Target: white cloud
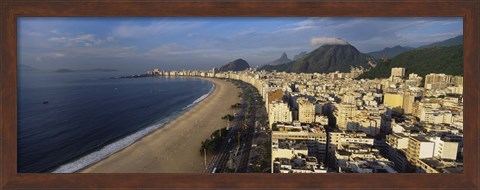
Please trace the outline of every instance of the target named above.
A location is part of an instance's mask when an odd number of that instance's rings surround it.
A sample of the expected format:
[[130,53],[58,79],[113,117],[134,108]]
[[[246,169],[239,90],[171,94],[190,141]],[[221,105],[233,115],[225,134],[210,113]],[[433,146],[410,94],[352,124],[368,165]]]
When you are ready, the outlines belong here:
[[56,58],[60,57],[64,57],[66,55],[63,53],[53,53],[52,56]]
[[55,53],[51,53],[44,55],[38,56],[34,59],[38,62],[42,62],[47,59],[55,59],[65,57],[65,54],[64,53],[54,52]]
[[191,22],[187,21],[179,21],[175,20],[171,21],[167,21],[163,20],[164,21],[153,22],[148,25],[140,25],[130,22],[126,22],[115,28],[112,33],[113,37],[126,38],[144,38],[150,36],[154,36],[167,33],[174,33],[182,31],[186,31],[191,30],[197,27],[199,27],[205,24],[205,22],[201,22],[195,21]]
[[70,46],[74,44],[80,44],[89,47],[93,45],[98,45],[104,42],[106,40],[97,39],[94,34],[82,34],[84,35],[79,35],[71,37],[61,36],[63,37],[52,37],[48,39],[50,41],[60,43],[66,43],[66,45]]
[[67,38],[65,37],[52,37],[48,39],[49,41],[56,42],[66,42],[67,40]]
[[310,42],[311,46],[326,45],[326,44],[333,45],[348,45],[349,43],[345,40],[340,38],[322,37],[315,37],[310,40]]

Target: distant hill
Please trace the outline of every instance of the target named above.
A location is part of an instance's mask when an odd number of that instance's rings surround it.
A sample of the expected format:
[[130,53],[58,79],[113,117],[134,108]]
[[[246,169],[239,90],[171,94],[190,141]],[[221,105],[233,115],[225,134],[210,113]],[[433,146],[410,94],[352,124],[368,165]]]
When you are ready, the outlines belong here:
[[394,57],[399,54],[413,49],[416,49],[412,47],[402,46],[396,45],[398,46],[391,47],[387,47],[380,51],[376,51],[367,53],[367,54],[372,56],[377,59],[379,59],[383,57],[384,55],[388,58],[390,58]]
[[280,58],[277,59],[267,64],[270,65],[277,65],[291,62],[292,60],[289,59],[286,53],[283,53]]
[[247,69],[251,67],[250,66],[245,60],[241,59],[237,59],[225,65],[220,68],[219,71],[242,71]]
[[57,69],[59,70],[55,70],[54,72],[61,73],[78,72],[114,72],[118,70],[113,69],[95,69],[79,70],[63,69]]
[[357,50],[353,45],[348,44],[346,45],[323,45],[302,57],[295,61],[288,63],[273,66],[271,65],[264,66],[259,68],[259,70],[263,70],[270,71],[274,70],[279,71],[284,71],[298,73],[328,73],[337,71],[344,72],[349,72],[351,67],[357,67],[361,66],[365,68],[370,68],[371,66],[368,62],[374,60],[371,56],[362,53]]
[[453,38],[448,39],[443,41],[437,42],[430,44],[418,47],[418,49],[425,48],[434,47],[438,47],[451,46],[463,44],[463,35],[460,35]]
[[359,76],[358,79],[367,78],[388,78],[391,73],[391,68],[396,67],[402,67],[406,69],[405,74],[415,73],[424,78],[426,74],[433,73],[443,73],[453,75],[463,75],[463,45],[456,45],[458,46],[438,47],[433,47],[420,49],[416,49],[402,53],[391,59],[381,63],[378,63],[377,66]]

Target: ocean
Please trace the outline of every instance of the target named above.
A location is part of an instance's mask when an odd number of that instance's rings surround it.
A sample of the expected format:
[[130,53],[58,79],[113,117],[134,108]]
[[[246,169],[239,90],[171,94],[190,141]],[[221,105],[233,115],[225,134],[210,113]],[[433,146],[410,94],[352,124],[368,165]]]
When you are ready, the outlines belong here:
[[214,84],[210,81],[197,78],[176,78],[154,77],[114,79],[113,76],[123,76],[118,72],[80,72],[62,73],[35,71],[20,71],[18,77],[17,124],[17,172],[22,173],[69,173],[76,172],[107,157],[133,143],[146,135],[163,126],[163,124],[177,117],[207,96],[214,88]]

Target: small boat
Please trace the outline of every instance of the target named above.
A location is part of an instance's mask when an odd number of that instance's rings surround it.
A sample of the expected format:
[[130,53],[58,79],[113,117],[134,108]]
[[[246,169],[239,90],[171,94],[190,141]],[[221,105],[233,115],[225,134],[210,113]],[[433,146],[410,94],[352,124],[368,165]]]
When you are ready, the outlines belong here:
[[43,104],[48,104],[49,102],[48,101],[44,101]]

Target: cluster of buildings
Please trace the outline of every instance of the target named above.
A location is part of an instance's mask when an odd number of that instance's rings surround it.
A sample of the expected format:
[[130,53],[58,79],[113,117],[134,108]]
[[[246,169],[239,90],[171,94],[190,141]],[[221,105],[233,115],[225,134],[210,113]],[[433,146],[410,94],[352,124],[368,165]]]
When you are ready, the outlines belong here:
[[338,72],[325,74],[315,73],[295,73],[258,71],[254,69],[238,72],[194,71],[172,71],[168,72],[156,70],[149,71],[147,75],[176,76],[194,76],[236,79],[249,83],[258,89],[263,98],[268,115],[268,124],[272,132],[272,172],[287,173],[324,173],[328,172],[351,173],[391,173],[414,172],[437,173],[463,173],[463,77],[432,73],[422,77],[413,73],[406,76],[405,68],[392,68],[390,77],[385,79],[354,79],[366,70],[353,67],[350,73],[342,73]]

